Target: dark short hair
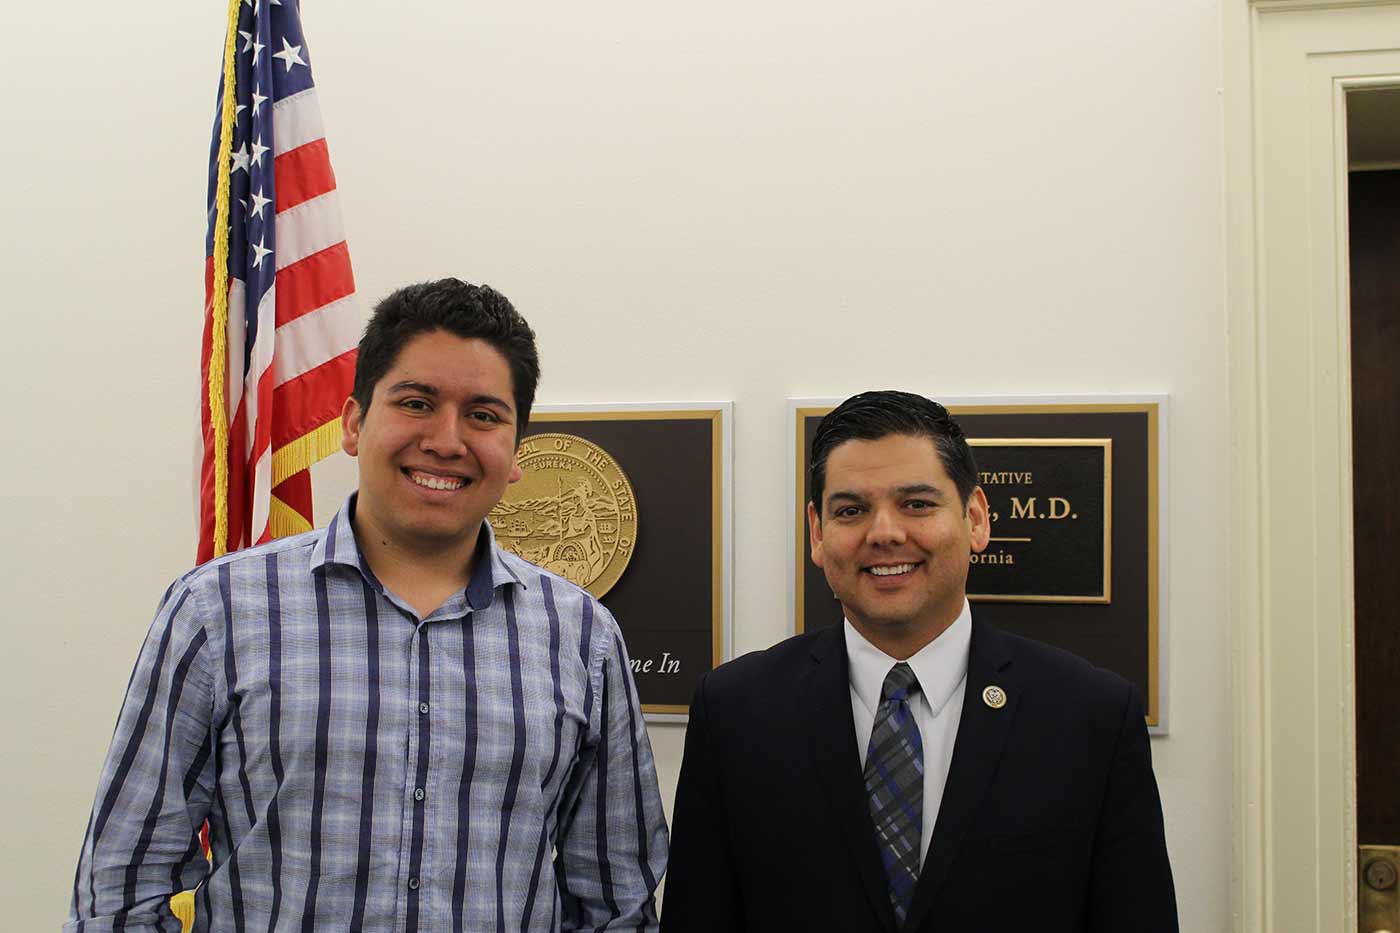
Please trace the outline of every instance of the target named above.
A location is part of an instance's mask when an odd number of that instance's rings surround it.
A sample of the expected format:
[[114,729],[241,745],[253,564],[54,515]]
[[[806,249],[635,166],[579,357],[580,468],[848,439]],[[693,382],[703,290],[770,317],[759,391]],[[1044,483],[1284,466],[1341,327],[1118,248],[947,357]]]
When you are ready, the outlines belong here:
[[810,464],[811,501],[820,517],[826,476],[826,462],[832,450],[848,440],[877,440],[890,435],[903,435],[929,438],[933,442],[945,470],[955,485],[964,506],[977,485],[978,472],[975,460],[960,425],[953,419],[944,406],[920,395],[894,390],[867,391],[848,398],[821,420],[813,437]]
[[377,305],[359,344],[352,395],[362,410],[368,412],[376,383],[393,367],[403,347],[417,335],[441,330],[465,339],[480,339],[493,347],[508,361],[517,419],[515,436],[520,437],[528,424],[540,373],[534,332],[505,296],[486,285],[478,286],[453,278],[408,285],[393,292]]

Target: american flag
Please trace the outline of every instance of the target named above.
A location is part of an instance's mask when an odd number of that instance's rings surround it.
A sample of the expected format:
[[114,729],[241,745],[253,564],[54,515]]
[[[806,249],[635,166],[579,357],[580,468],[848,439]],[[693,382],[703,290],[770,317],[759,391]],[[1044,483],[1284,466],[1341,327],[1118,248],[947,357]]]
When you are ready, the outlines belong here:
[[[356,348],[362,324],[334,179],[296,0],[233,0],[210,159],[204,332],[201,349],[202,371],[199,562],[231,550],[312,528],[310,466],[339,446],[338,414],[352,386]],[[226,285],[216,273],[219,226],[227,230]],[[232,77],[233,111],[225,134],[225,98]],[[226,366],[217,366],[219,342],[226,344]],[[226,532],[216,533],[220,511],[226,516]],[[226,319],[217,296],[227,295]]]

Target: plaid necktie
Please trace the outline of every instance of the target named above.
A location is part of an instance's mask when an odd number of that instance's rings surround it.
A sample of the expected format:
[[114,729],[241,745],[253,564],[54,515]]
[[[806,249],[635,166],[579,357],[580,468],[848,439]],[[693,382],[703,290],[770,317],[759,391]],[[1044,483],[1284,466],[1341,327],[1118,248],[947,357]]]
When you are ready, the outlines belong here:
[[875,718],[865,765],[864,776],[878,847],[887,878],[889,894],[898,924],[902,926],[912,902],[920,867],[920,852],[924,774],[922,739],[909,704],[909,697],[920,689],[915,674],[905,662],[894,666],[883,683],[882,699]]

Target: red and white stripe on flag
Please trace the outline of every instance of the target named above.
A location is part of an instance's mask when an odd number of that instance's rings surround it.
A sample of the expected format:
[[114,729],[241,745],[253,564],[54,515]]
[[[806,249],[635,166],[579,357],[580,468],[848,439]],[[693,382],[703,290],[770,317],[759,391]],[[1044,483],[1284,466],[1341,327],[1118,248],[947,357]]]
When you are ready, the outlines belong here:
[[[228,430],[227,533],[224,542],[215,541],[216,449],[209,400],[214,320],[214,258],[206,258],[206,295],[201,356],[202,372],[199,561],[239,548],[313,528],[309,466],[339,448],[339,414],[353,383],[356,348],[362,325],[335,181],[322,128],[315,86],[273,103],[273,160],[275,203],[263,205],[275,222],[275,277],[256,305],[256,337],[249,348],[246,284],[234,269],[228,280],[227,361],[224,396]],[[256,201],[232,209],[256,209]]]

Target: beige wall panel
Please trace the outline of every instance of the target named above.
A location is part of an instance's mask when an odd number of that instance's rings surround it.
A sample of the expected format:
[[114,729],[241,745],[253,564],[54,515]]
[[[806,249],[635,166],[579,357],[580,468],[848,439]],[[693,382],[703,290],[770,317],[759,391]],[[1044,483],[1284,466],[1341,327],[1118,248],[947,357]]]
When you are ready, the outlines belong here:
[[[1228,424],[1224,268],[1220,1],[940,4],[887,0],[658,5],[653,3],[492,5],[431,0],[397,7],[352,1],[305,4],[304,19],[360,291],[370,301],[406,281],[452,273],[499,286],[540,330],[544,368],[540,401],[734,400],[735,643],[740,652],[766,647],[786,634],[787,400],[893,385],[941,395],[1168,393],[1172,403],[1170,476],[1171,736],[1153,743],[1186,930],[1229,928],[1231,725],[1228,662]],[[179,3],[153,8],[77,0],[64,5],[22,4],[7,13],[1,168],[9,182],[4,250],[8,339],[0,342],[6,452],[0,473],[6,527],[0,583],[7,600],[0,665],[7,842],[1,867],[9,929],[52,929],[62,917],[102,755],[138,644],[160,593],[192,558],[191,490],[207,149],[222,25],[219,4]],[[657,725],[652,731],[666,800],[674,793],[683,728]],[[329,462],[318,494],[334,502],[354,484],[349,463]]]

